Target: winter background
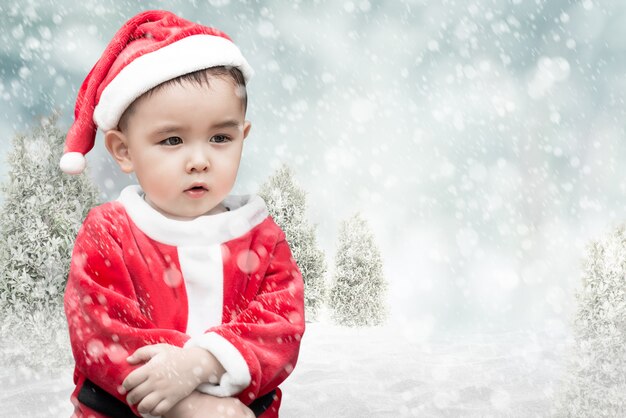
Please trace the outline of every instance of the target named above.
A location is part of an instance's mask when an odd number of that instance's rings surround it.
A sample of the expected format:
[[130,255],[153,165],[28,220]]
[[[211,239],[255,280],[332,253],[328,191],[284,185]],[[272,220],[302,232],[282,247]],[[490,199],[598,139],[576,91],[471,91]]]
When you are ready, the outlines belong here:
[[[547,416],[555,413],[571,335],[571,318],[576,308],[575,292],[580,285],[582,260],[587,244],[626,219],[626,145],[624,135],[626,80],[626,2],[615,0],[539,0],[267,1],[233,0],[120,2],[111,0],[2,2],[0,6],[0,109],[1,155],[8,153],[11,137],[28,129],[56,109],[65,128],[71,124],[77,89],[119,26],[134,13],[151,8],[165,8],[191,20],[218,27],[233,37],[257,73],[248,87],[250,120],[254,124],[244,152],[235,193],[253,192],[285,161],[293,167],[296,180],[307,193],[308,215],[331,270],[339,222],[358,210],[369,222],[383,258],[389,317],[384,327],[350,328],[335,326],[325,319],[308,325],[298,366],[284,385],[283,417],[516,416]],[[2,364],[0,371],[2,416],[70,416],[71,370],[50,377],[32,369]],[[91,174],[107,199],[114,199],[131,178],[120,174],[103,147],[101,134],[88,158]],[[0,180],[6,181],[7,165],[0,161]]]

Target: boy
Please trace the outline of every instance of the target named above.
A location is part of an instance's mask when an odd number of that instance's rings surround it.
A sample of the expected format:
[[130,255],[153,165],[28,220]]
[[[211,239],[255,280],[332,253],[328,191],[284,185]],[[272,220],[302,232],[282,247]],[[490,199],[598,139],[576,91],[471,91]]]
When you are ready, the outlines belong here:
[[165,11],[146,11],[132,18],[119,30],[80,88],[75,111],[75,121],[68,134],[60,166],[65,173],[78,174],[85,168],[84,154],[93,148],[97,126],[105,132],[105,145],[124,173],[134,172],[140,185],[126,187],[117,200],[91,209],[76,238],[64,301],[75,365],[74,417],[108,417],[163,416],[167,418],[233,416],[277,417],[281,399],[280,383],[290,374],[296,363],[304,327],[303,280],[282,231],[269,215],[262,199],[255,195],[229,195],[236,177],[244,141],[250,130],[250,122],[245,120],[246,100],[245,85],[253,72],[235,44],[223,32],[187,21]]

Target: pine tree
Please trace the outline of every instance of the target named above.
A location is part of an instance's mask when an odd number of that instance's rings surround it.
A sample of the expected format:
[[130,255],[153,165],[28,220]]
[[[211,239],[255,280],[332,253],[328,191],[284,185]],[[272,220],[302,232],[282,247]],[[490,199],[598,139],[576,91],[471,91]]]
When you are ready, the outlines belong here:
[[374,242],[374,238],[366,221],[357,213],[340,225],[335,263],[334,284],[330,293],[330,299],[331,315],[336,323],[349,326],[358,326],[379,325],[383,323],[387,314],[385,304],[387,285],[382,273],[382,259],[379,251]]
[[278,225],[283,229],[295,260],[302,274],[305,285],[305,315],[308,321],[317,319],[326,295],[324,276],[326,269],[326,265],[323,252],[318,248],[316,243],[315,226],[311,226],[305,218],[306,206],[306,199],[305,192],[294,183],[292,170],[284,163],[268,180],[260,189],[259,194],[266,202],[270,214]]
[[626,416],[626,227],[622,225],[606,236],[590,245],[585,259],[581,288],[576,292],[577,307],[573,325],[574,335],[574,344],[568,360],[568,370],[561,399],[561,416],[576,417],[607,417]]
[[56,127],[57,115],[44,120],[26,135],[19,134],[12,140],[12,148],[8,156],[8,181],[2,185],[4,200],[0,213],[0,318],[1,344],[6,345],[0,351],[2,355],[18,354],[32,366],[53,366],[56,360],[71,357],[63,308],[63,295],[68,273],[74,239],[87,212],[96,204],[97,190],[86,175],[72,176],[62,173],[58,165],[63,149],[65,135]]

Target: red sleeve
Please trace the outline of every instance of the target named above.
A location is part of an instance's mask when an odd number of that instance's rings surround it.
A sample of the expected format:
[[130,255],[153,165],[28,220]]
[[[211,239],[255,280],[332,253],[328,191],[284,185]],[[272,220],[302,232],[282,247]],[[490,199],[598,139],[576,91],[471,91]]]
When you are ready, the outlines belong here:
[[[189,337],[185,334],[175,330],[159,328],[148,318],[140,308],[134,288],[133,282],[125,265],[121,246],[112,234],[117,230],[106,217],[102,215],[103,211],[91,210],[77,235],[73,251],[68,279],[64,296],[64,307],[68,323],[71,345],[77,369],[91,381],[126,404],[125,395],[120,395],[118,389],[128,374],[142,365],[130,365],[126,360],[127,356],[142,346],[159,343],[166,343],[182,347]],[[136,415],[140,416],[135,403],[131,408]]]
[[245,405],[274,389],[291,373],[297,361],[301,339],[305,329],[304,306],[304,281],[281,230],[282,237],[271,252],[268,266],[256,296],[232,321],[211,328],[203,335],[191,339],[185,344],[201,346],[212,352],[225,368],[226,372],[218,386],[205,383],[198,387],[199,391],[219,396],[237,396]]

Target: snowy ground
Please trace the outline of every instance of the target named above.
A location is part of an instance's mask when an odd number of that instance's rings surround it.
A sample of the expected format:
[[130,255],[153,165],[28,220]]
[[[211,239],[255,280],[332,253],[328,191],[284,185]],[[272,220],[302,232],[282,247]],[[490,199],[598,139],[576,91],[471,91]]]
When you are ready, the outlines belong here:
[[[476,334],[466,337],[442,338],[420,341],[401,329],[393,327],[352,329],[313,323],[308,325],[297,367],[282,387],[284,396],[281,418],[318,418],[453,417],[542,417],[552,415],[559,384],[564,370],[565,338],[524,332],[497,334]],[[4,364],[0,372],[0,417],[70,417],[72,408],[69,399],[72,388],[70,368],[55,376],[40,375],[27,369],[18,370]]]

